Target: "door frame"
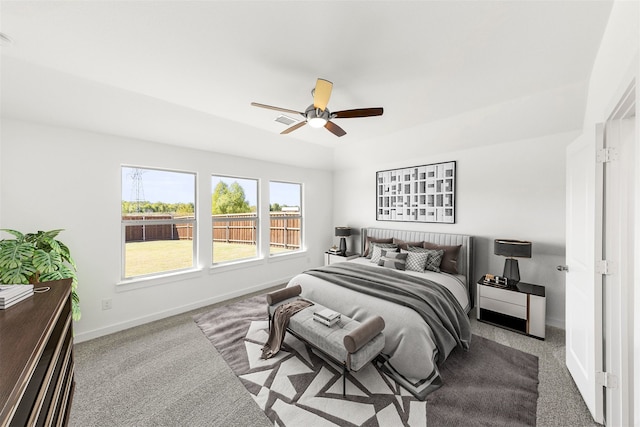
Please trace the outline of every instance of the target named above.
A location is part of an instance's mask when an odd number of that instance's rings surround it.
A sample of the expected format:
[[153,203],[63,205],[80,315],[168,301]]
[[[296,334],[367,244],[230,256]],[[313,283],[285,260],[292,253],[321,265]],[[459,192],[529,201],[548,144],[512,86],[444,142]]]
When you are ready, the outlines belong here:
[[[596,141],[596,150],[619,146],[621,140],[620,129],[625,120],[634,120],[631,150],[636,152],[631,156],[613,154],[614,160],[610,162],[598,163],[596,170],[596,240],[595,251],[596,261],[606,259],[602,257],[609,238],[624,242],[617,257],[609,260],[610,268],[616,280],[612,283],[606,279],[606,274],[597,274],[596,291],[600,296],[605,344],[603,348],[601,370],[610,374],[607,387],[603,386],[601,395],[604,399],[604,423],[616,425],[633,425],[634,413],[634,295],[633,289],[635,278],[634,254],[635,242],[635,217],[634,210],[638,203],[634,200],[633,183],[630,190],[625,184],[633,181],[638,172],[635,168],[635,159],[638,154],[638,134],[636,81],[634,77],[621,94],[616,99],[615,107],[609,109],[610,113]],[[610,174],[617,175],[620,191],[614,191],[612,195],[605,192],[605,181],[608,168],[617,168]],[[606,220],[614,221],[613,226],[619,231],[612,236],[605,235]],[[623,233],[625,227],[632,229],[632,233]],[[610,300],[606,295],[613,296],[619,303]],[[610,345],[616,341],[621,345]],[[631,210],[631,216],[624,211]]]

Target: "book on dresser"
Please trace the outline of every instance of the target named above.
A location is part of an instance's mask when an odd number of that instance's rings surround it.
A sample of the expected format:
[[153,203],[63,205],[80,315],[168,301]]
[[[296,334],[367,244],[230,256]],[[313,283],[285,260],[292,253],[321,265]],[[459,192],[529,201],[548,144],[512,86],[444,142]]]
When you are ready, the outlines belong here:
[[33,295],[33,284],[24,285],[18,284],[13,285],[0,285],[0,309],[4,309],[8,308],[17,303]]

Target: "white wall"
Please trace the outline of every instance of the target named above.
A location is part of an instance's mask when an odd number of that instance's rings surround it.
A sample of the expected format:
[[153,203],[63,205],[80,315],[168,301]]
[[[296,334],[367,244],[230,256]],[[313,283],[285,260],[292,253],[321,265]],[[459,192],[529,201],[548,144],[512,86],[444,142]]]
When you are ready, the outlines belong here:
[[[284,282],[306,268],[323,264],[323,252],[331,243],[331,210],[326,201],[331,200],[332,174],[328,171],[307,169],[107,135],[4,119],[1,128],[0,177],[2,200],[0,212],[0,228],[10,228],[26,232],[63,228],[59,238],[69,246],[78,265],[79,293],[81,299],[82,319],[74,325],[77,342]],[[120,279],[121,241],[120,213],[122,164],[197,172],[200,224],[199,235],[200,271],[166,280],[156,285],[116,286]],[[306,252],[277,259],[256,261],[239,268],[210,269],[210,177],[212,173],[257,178],[261,180],[262,215],[268,215],[268,180],[299,182],[304,184],[305,240]],[[105,311],[101,310],[101,300],[112,297],[113,309]]]
[[[374,226],[379,227],[475,235],[475,280],[485,273],[502,274],[505,258],[493,255],[493,239],[506,238],[532,241],[532,259],[519,259],[521,281],[546,286],[548,324],[564,327],[564,275],[556,270],[557,265],[564,264],[565,172],[564,166],[566,145],[575,138],[576,132],[555,135],[433,155],[428,152],[413,152],[411,158],[400,161],[370,161],[364,153],[357,163],[363,166],[336,171],[334,178],[334,220],[336,224],[354,227]],[[375,171],[447,161],[457,161],[456,224],[445,224],[375,221]],[[413,137],[430,141],[430,135],[420,134]],[[399,153],[403,150],[403,144],[395,141],[394,145]],[[350,245],[358,245],[359,239],[352,236]],[[455,128],[448,137],[455,138]]]

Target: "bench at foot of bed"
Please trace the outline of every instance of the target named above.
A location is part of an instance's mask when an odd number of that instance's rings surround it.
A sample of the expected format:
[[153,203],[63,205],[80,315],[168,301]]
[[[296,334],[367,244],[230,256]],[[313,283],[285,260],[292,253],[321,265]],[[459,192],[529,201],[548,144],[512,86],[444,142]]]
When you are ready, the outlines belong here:
[[[361,323],[348,317],[341,315],[340,321],[330,327],[314,320],[314,313],[327,308],[319,304],[315,304],[302,310],[292,316],[286,330],[343,367],[343,397],[345,394],[346,376],[349,371],[358,371],[380,354],[385,344],[385,339],[382,331],[385,325],[381,316],[374,316]],[[269,322],[278,306],[297,299],[301,291],[300,285],[273,292],[267,295]]]

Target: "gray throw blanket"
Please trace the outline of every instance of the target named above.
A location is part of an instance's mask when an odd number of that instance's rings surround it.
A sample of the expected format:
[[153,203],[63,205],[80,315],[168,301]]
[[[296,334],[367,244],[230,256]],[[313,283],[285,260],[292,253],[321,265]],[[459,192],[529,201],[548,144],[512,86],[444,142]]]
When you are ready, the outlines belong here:
[[437,363],[443,362],[454,347],[459,346],[468,350],[471,338],[471,330],[468,317],[453,294],[443,286],[425,278],[411,276],[389,269],[353,263],[338,263],[332,265],[311,269],[305,273],[353,290],[387,300],[413,309],[425,320],[432,330],[438,353]]
[[267,341],[262,349],[262,359],[267,359],[276,355],[281,348],[289,321],[292,316],[303,309],[312,305],[312,302],[302,299],[298,299],[298,300],[283,304],[277,307],[271,320],[270,331]]

